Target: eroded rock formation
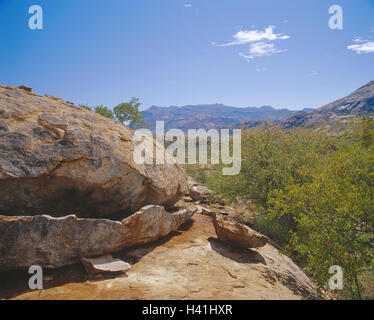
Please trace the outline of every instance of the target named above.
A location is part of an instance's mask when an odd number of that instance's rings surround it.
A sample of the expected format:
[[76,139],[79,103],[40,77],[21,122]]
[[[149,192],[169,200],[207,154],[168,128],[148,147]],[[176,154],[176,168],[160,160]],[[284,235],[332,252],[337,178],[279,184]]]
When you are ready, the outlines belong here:
[[27,268],[32,265],[37,265],[47,268],[55,268],[60,267],[78,262],[81,257],[94,257],[117,251],[127,247],[149,243],[167,235],[189,219],[195,212],[191,210],[183,209],[173,213],[168,213],[162,206],[147,206],[122,221],[113,221],[105,219],[92,219],[78,218],[74,215],[58,218],[44,215],[40,216],[14,217],[0,216],[0,270]]

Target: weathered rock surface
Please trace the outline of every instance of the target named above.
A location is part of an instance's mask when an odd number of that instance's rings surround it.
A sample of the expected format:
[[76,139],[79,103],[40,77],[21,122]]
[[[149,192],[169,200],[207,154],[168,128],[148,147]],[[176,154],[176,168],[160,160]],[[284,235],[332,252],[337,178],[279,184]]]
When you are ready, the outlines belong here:
[[[137,165],[133,159],[134,144],[132,130],[120,124],[94,113],[64,102],[60,99],[48,95],[43,97],[32,92],[30,87],[17,88],[0,85],[0,214],[14,216],[40,215],[65,216],[70,213],[75,214],[79,217],[100,218],[123,218],[148,204],[167,205],[175,203],[183,194],[188,193],[187,179],[182,169],[169,160],[163,165]],[[155,157],[161,157],[165,150],[151,138],[146,138],[146,144],[155,149]]]
[[78,218],[74,215],[58,218],[44,215],[40,216],[14,217],[0,216],[0,270],[14,269],[36,265],[47,268],[56,268],[78,262],[81,257],[94,257],[121,250],[127,247],[149,243],[167,235],[191,218],[195,211],[183,209],[173,213],[166,212],[163,207],[149,205],[129,217],[120,221],[113,221],[105,219],[92,219]]
[[[320,298],[312,281],[287,257],[281,254],[271,245],[267,244],[263,247],[255,249],[236,249],[218,240],[214,230],[211,218],[203,215],[194,215],[193,219],[178,230],[158,242],[135,248],[129,248],[114,255],[116,257],[130,263],[132,267],[126,274],[97,281],[91,281],[83,268],[80,264],[59,270],[51,270],[45,275],[53,275],[53,281],[44,282],[45,290],[31,291],[27,288],[27,280],[21,280],[18,274],[13,277],[25,288],[19,287],[18,292],[14,291],[18,284],[14,282],[8,282],[9,275],[0,276],[0,297],[22,299],[208,299],[220,299],[224,300],[239,299],[314,299]],[[11,290],[5,295],[4,288]]]
[[237,222],[229,218],[229,217],[214,213],[212,213],[213,222],[218,238],[226,243],[245,248],[254,248],[261,247],[265,246],[269,239],[264,235],[253,230],[247,226]]
[[112,255],[110,254],[104,256],[96,258],[81,258],[81,261],[86,270],[90,274],[95,274],[111,272],[112,273],[121,272],[125,272],[132,268],[131,267],[130,264],[119,259],[114,259]]

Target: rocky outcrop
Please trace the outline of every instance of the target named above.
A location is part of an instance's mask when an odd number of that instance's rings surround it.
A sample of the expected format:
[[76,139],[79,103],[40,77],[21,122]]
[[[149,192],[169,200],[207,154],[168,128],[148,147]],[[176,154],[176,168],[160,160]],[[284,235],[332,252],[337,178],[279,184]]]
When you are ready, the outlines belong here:
[[58,218],[44,215],[40,216],[14,217],[0,216],[0,270],[16,269],[36,265],[47,268],[56,268],[71,264],[79,261],[81,257],[94,257],[121,250],[127,247],[149,243],[167,235],[191,218],[194,213],[192,210],[182,209],[176,212],[170,213],[160,206],[147,206],[122,221],[113,221],[105,219],[92,219],[78,218],[74,215]]
[[[80,217],[122,219],[145,205],[152,204],[169,206],[174,203],[184,194],[188,192],[187,179],[182,169],[171,161],[166,153],[167,160],[164,165],[138,165],[133,158],[134,144],[132,130],[112,120],[105,118],[98,114],[75,106],[71,103],[64,103],[61,99],[50,96],[43,97],[33,93],[29,87],[16,88],[0,85],[0,214],[14,216],[48,215],[61,217],[71,213]],[[155,158],[162,156],[165,150],[151,138],[147,138],[146,143],[155,150]]]
[[265,246],[269,239],[264,235],[257,232],[253,230],[247,226],[237,222],[230,218],[229,217],[214,213],[212,213],[213,222],[218,238],[222,241],[235,246],[246,248],[254,248],[261,247]]
[[[115,257],[130,263],[132,268],[124,274],[100,280],[91,280],[80,264],[61,270],[47,270],[44,275],[53,277],[53,281],[44,282],[45,290],[31,291],[27,288],[18,293],[13,290],[18,286],[13,282],[8,285],[7,278],[0,275],[0,296],[18,299],[143,299],[189,299],[193,300],[204,299],[214,300],[261,299],[320,299],[314,284],[288,257],[281,254],[271,244],[267,244],[263,247],[255,249],[242,249],[229,246],[217,239],[211,217],[197,214],[193,218],[194,223],[188,223],[178,230],[159,242],[118,252]],[[8,286],[13,291],[4,296],[1,292]],[[26,287],[28,281],[19,282]],[[18,280],[22,277],[14,277]]]

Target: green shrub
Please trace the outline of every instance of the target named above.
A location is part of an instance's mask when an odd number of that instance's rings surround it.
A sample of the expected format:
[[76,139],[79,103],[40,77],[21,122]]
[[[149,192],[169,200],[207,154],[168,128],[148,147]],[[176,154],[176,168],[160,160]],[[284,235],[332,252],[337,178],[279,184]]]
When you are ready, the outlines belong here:
[[344,290],[341,297],[359,299],[369,297],[373,290],[374,220],[374,120],[364,119],[349,126],[350,131],[336,137],[307,129],[284,130],[274,127],[243,131],[242,136],[242,170],[238,176],[221,176],[221,167],[217,166],[205,176],[199,169],[197,175],[203,177],[209,187],[230,201],[239,195],[242,199],[252,200],[256,205],[257,229],[280,243],[288,254],[303,267],[322,288],[326,288],[330,277],[329,268],[334,265],[342,266],[344,274]]

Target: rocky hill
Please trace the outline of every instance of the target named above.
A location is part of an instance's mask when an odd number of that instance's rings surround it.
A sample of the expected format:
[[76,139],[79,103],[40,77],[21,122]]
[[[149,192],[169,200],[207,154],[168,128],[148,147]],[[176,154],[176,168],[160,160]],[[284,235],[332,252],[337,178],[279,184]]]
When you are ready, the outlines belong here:
[[310,112],[299,112],[294,114],[285,120],[280,122],[284,128],[289,128],[303,126],[308,126],[316,123],[331,122],[339,120],[368,115],[374,113],[374,81],[368,83],[349,95]]
[[242,108],[227,106],[220,104],[215,104],[211,105],[192,105],[180,107],[173,106],[169,107],[161,107],[153,106],[144,112],[143,117],[151,126],[154,131],[156,121],[164,121],[166,130],[177,128],[185,131],[189,129],[206,129],[219,128],[240,127],[240,122],[260,120],[283,120],[296,112],[286,109],[275,109],[269,106],[265,106],[258,108],[252,107]]
[[[120,124],[55,97],[38,95],[26,87],[0,86],[0,298],[31,299],[320,299],[316,286],[291,259],[280,253],[272,240],[254,230],[250,223],[241,220],[239,212],[225,205],[207,202],[212,191],[189,180],[181,167],[175,164],[155,164],[139,165],[133,161],[134,146],[133,131]],[[43,267],[43,289],[33,290],[28,287],[28,268],[35,265]],[[146,141],[158,155],[165,150],[150,137]]]

